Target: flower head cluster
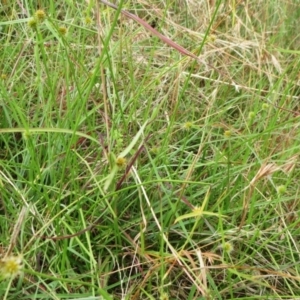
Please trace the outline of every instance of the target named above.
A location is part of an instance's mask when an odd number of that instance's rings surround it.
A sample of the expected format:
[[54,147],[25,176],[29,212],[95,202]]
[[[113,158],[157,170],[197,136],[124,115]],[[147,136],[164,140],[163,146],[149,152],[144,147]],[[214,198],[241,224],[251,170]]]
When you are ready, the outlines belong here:
[[62,26],[58,28],[59,33],[62,35],[66,35],[67,31],[67,28],[63,26]]
[[222,246],[224,252],[228,254],[230,254],[234,249],[233,244],[229,242],[225,242]]
[[229,130],[225,130],[227,131],[224,131],[224,135],[226,138],[230,138],[232,134],[233,133]]
[[0,278],[9,278],[17,276],[20,274],[23,266],[23,259],[22,255],[15,256],[11,255],[3,258],[0,260]]
[[286,192],[287,188],[285,185],[281,185],[277,187],[277,192],[279,196],[280,194],[280,196],[284,194]]
[[46,14],[44,10],[37,10],[34,15],[35,16],[28,21],[28,26],[33,29],[35,29],[37,27],[38,23],[42,23],[46,18]]
[[84,23],[87,25],[91,25],[93,22],[92,18],[88,16],[87,15],[84,19]]
[[125,167],[127,163],[127,162],[126,158],[122,157],[118,157],[116,160],[116,165],[119,167]]
[[183,129],[187,131],[191,130],[193,126],[193,123],[189,121],[187,122],[185,122],[182,126]]
[[35,13],[35,18],[40,22],[44,21],[46,17],[45,11],[43,10],[37,10]]

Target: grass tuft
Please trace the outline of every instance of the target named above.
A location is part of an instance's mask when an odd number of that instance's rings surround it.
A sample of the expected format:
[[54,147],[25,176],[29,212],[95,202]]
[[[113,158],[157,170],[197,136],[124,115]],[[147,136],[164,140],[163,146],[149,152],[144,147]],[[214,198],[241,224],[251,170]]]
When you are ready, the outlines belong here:
[[300,298],[299,239],[299,101],[299,10],[297,1],[227,1],[171,0],[119,1],[118,5],[102,1],[41,1],[37,4],[33,1],[3,1],[0,10],[0,203],[0,298],[5,299],[203,299],[296,299]]

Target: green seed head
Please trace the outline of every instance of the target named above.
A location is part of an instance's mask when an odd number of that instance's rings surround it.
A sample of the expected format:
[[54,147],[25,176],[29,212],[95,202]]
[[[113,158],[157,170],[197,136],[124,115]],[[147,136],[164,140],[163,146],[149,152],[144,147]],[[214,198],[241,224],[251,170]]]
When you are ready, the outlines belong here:
[[191,122],[187,122],[183,124],[183,129],[184,129],[188,131],[192,129],[193,125],[193,123]]
[[277,187],[277,192],[279,195],[283,195],[286,191],[287,189],[285,185],[281,185]]
[[87,25],[91,25],[93,21],[91,17],[87,16],[84,18],[84,23]]
[[254,119],[256,115],[255,112],[251,111],[250,113],[249,111],[248,118],[249,120],[253,120]]
[[22,269],[22,264],[23,260],[22,255],[18,255],[20,256],[11,256],[5,257],[0,260],[0,278],[12,278],[20,274]]
[[224,130],[224,136],[227,138],[231,137],[232,133],[230,130],[226,130],[225,132]]
[[232,244],[233,243],[228,242],[225,242],[222,247],[224,251],[225,252],[229,254],[234,250],[234,248]]
[[28,22],[28,26],[32,29],[36,29],[38,21],[37,23],[37,20],[35,18],[31,18]]
[[67,31],[67,28],[63,26],[62,26],[58,28],[59,33],[62,35],[66,35]]
[[122,157],[118,157],[116,160],[116,165],[119,167],[125,167],[127,162],[126,158]]
[[35,13],[35,19],[40,22],[43,22],[45,20],[46,16],[45,12],[43,11],[45,10],[37,10]]

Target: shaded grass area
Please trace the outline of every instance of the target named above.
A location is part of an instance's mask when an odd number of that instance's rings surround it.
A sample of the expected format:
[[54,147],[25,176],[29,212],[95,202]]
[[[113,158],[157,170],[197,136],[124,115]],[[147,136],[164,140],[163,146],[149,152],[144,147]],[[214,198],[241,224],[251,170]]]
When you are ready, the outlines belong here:
[[121,2],[122,9],[137,15],[166,36],[199,57],[199,62],[183,55],[116,10],[94,1],[66,1],[64,5],[51,1],[28,2],[24,4],[3,2],[0,11],[0,73],[0,120],[1,247],[2,257],[0,269],[3,274],[6,256],[23,254],[24,267],[21,276],[3,279],[0,284],[0,294],[3,299],[295,299],[299,296],[299,206],[298,193],[299,165],[298,161],[299,145],[299,4],[286,1],[155,1]]

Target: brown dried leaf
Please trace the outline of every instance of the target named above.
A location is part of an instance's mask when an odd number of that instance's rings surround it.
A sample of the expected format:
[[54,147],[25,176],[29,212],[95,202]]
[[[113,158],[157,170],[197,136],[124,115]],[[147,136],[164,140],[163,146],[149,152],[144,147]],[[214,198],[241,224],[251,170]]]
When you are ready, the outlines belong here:
[[258,181],[263,178],[271,175],[275,172],[281,169],[281,168],[274,163],[267,163],[269,164],[264,163],[260,168],[257,173],[252,180],[251,179],[250,185],[253,185]]

